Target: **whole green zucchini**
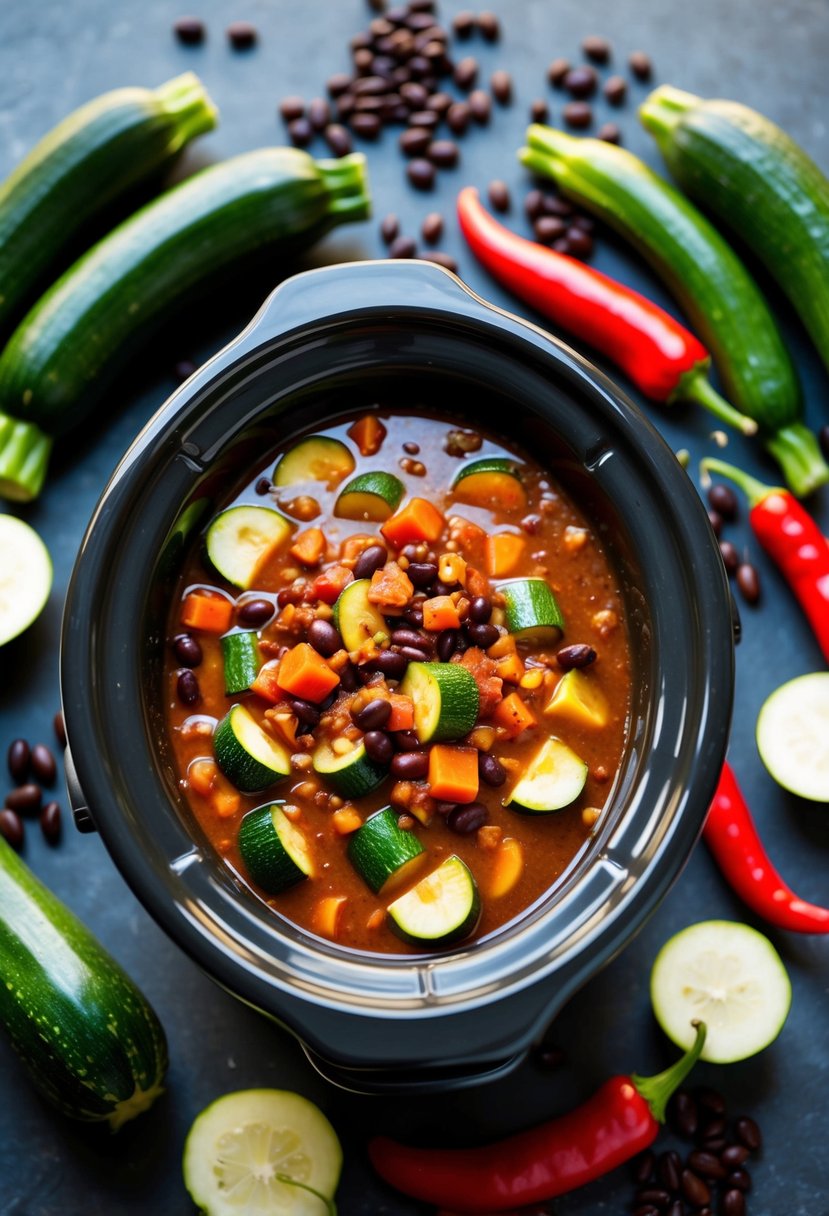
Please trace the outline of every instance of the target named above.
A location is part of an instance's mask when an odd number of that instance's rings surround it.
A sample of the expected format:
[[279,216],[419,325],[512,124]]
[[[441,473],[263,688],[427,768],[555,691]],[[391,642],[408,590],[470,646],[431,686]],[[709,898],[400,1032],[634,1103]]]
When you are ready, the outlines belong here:
[[531,171],[552,177],[566,196],[589,208],[630,241],[667,285],[712,354],[731,403],[759,424],[765,446],[779,463],[793,492],[803,496],[829,480],[829,468],[821,455],[815,436],[802,422],[800,389],[795,370],[765,299],[743,264],[719,233],[684,196],[630,152],[598,139],[578,139],[545,126],[531,125],[527,133],[527,145],[518,156]]
[[68,908],[43,886],[5,841],[0,838],[0,1021],[14,1048],[43,1095],[68,1116],[84,1121],[108,1123],[113,1131],[148,1108],[161,1093],[167,1066],[167,1048],[164,1032],[152,1008],[127,975]]
[[200,80],[190,71],[155,89],[124,88],[109,92],[78,108],[43,138],[0,186],[0,331],[6,331],[67,264],[66,251],[98,215],[141,182],[156,175],[192,138],[215,127],[217,113]]
[[654,91],[638,110],[644,126],[654,136],[672,175],[693,199],[726,223],[766,266],[790,299],[829,368],[829,180],[807,155],[784,131],[753,109],[727,100],[707,100],[666,85]]
[[25,502],[41,490],[53,438],[80,424],[103,398],[116,374],[148,337],[214,279],[244,270],[254,254],[275,263],[304,249],[337,224],[368,217],[370,206],[362,154],[318,162],[294,147],[256,150],[202,170],[144,207],[89,250],[46,292],[13,333],[0,359],[0,495]]

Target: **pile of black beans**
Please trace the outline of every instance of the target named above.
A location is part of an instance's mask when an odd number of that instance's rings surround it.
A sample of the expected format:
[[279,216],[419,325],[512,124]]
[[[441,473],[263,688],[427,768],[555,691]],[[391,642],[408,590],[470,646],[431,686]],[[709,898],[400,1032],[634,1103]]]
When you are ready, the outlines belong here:
[[[61,811],[59,803],[53,800],[44,801],[44,787],[50,788],[55,784],[57,773],[56,760],[50,748],[42,742],[31,746],[25,739],[17,738],[9,746],[7,756],[8,771],[15,786],[5,796],[0,814],[0,833],[11,846],[18,850],[23,846],[25,835],[24,819],[38,819],[42,834],[49,844],[56,844],[61,834]],[[59,744],[63,749],[66,741],[62,715],[59,711],[54,718],[54,731]]]

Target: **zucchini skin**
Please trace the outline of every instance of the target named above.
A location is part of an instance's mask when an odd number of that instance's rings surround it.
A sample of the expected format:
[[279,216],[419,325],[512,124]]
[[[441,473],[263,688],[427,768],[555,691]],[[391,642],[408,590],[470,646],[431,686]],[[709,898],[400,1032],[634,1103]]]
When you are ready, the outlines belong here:
[[656,141],[673,177],[690,197],[727,224],[769,270],[797,311],[824,361],[829,368],[829,180],[805,152],[781,128],[750,107],[725,100],[708,100],[668,87],[655,90],[640,107],[640,120]]
[[60,266],[61,255],[98,215],[132,188],[162,171],[190,140],[216,126],[217,112],[200,81],[193,73],[187,73],[155,89],[125,88],[103,94],[76,110],[45,135],[0,187],[0,330],[6,331],[66,263]]
[[0,838],[0,1020],[12,1044],[41,1093],[66,1115],[86,1122],[108,1122],[113,1131],[149,1107],[161,1093],[168,1060],[165,1035],[157,1016],[133,982],[73,913],[37,879],[6,842]]

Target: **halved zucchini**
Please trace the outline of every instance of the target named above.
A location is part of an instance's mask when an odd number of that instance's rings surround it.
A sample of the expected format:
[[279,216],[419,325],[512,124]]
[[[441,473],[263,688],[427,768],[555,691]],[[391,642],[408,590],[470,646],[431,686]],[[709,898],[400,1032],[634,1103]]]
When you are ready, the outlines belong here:
[[243,505],[226,509],[214,518],[207,529],[206,542],[207,557],[215,569],[233,585],[246,590],[252,586],[259,566],[267,556],[286,541],[291,531],[291,523],[277,511],[263,506]]
[[325,483],[328,488],[332,489],[355,469],[354,457],[345,444],[333,437],[321,435],[313,435],[301,441],[280,458],[274,470],[273,481],[275,486],[282,487],[304,482],[317,481]]
[[543,578],[515,579],[497,586],[505,600],[505,624],[510,633],[518,640],[534,646],[543,646],[556,643],[564,626],[564,619],[551,588]]
[[276,894],[313,875],[314,865],[305,837],[298,827],[287,818],[281,808],[285,802],[276,802],[264,805],[248,812],[243,818],[239,828],[238,843],[242,858],[251,877],[257,885],[272,894]]
[[349,651],[356,651],[369,640],[380,635],[387,639],[389,635],[386,622],[376,606],[369,601],[368,594],[371,584],[370,579],[359,579],[348,584],[335,601],[333,613],[333,624],[340,634],[345,648]]
[[546,741],[527,767],[524,774],[503,804],[513,806],[518,810],[534,813],[548,813],[562,809],[576,800],[583,791],[589,768],[574,751],[558,738],[552,737]]
[[239,631],[221,636],[221,647],[224,665],[225,695],[231,695],[248,691],[256,678],[262,663],[262,659],[256,631]]
[[463,939],[474,930],[480,916],[480,898],[475,880],[470,870],[458,856],[452,855],[411,889],[388,906],[388,913],[392,930],[404,940],[416,945],[443,945]]
[[592,677],[577,669],[571,669],[560,679],[543,711],[545,715],[557,716],[578,725],[594,729],[604,728],[609,721],[610,709],[607,699]]
[[480,699],[477,684],[468,669],[459,664],[410,662],[398,692],[414,701],[414,728],[420,743],[443,741],[462,738],[474,727],[478,716]]
[[343,755],[336,754],[327,741],[320,744],[312,754],[313,765],[316,772],[321,776],[343,797],[349,799],[357,799],[368,793],[379,785],[386,778],[387,770],[374,762],[367,756],[364,743],[361,739],[350,751]]
[[291,773],[291,758],[287,749],[263,729],[244,706],[238,704],[233,706],[217,727],[214,736],[214,753],[220,769],[239,790],[248,793],[260,792]]
[[371,889],[377,894],[392,878],[399,882],[406,876],[412,863],[424,856],[424,850],[418,838],[411,832],[402,830],[398,825],[398,816],[390,806],[373,813],[350,837],[347,852],[349,859]]
[[404,492],[404,485],[395,475],[381,471],[373,471],[359,475],[351,480],[342,490],[335,504],[335,515],[341,518],[379,522],[387,520],[398,506]]
[[521,480],[520,467],[511,459],[496,457],[485,457],[462,466],[454,479],[453,490],[455,499],[470,505],[488,508],[498,507],[504,510],[517,510],[526,507],[527,499]]

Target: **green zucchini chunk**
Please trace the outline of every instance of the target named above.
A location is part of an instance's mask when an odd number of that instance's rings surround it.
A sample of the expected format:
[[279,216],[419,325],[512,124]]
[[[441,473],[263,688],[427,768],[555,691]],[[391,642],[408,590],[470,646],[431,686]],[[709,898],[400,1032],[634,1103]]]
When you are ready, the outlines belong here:
[[281,809],[285,802],[274,802],[251,810],[243,818],[239,828],[238,843],[241,855],[249,874],[257,885],[271,894],[276,894],[313,875],[314,867],[305,837],[299,828],[287,818]]
[[420,743],[447,741],[461,738],[471,731],[477,720],[480,701],[478,687],[470,671],[460,664],[410,662],[400,686],[400,693],[411,698],[414,704],[414,728]]
[[374,762],[367,756],[364,743],[361,739],[350,751],[343,755],[338,755],[327,742],[321,743],[312,754],[313,766],[318,775],[322,776],[336,791],[342,797],[348,799],[358,799],[376,788],[386,778],[387,770]]
[[402,830],[398,825],[398,816],[390,806],[373,813],[350,837],[347,852],[349,859],[371,889],[376,893],[381,891],[392,878],[400,882],[408,871],[404,868],[424,856],[424,849],[417,837],[411,832]]
[[249,505],[227,508],[212,520],[207,530],[205,546],[208,559],[217,572],[235,586],[246,590],[252,586],[261,562],[286,541],[291,532],[291,523],[278,512],[268,507]]
[[351,652],[358,650],[369,640],[373,638],[388,639],[389,633],[385,620],[377,607],[369,601],[368,594],[371,584],[370,579],[359,579],[348,584],[336,600],[333,612],[333,623],[340,633],[345,648]]
[[257,675],[262,662],[256,631],[239,631],[224,635],[221,639],[221,645],[224,667],[225,691],[226,695],[234,695],[249,690]]
[[518,810],[534,813],[548,813],[562,809],[575,801],[585,786],[588,770],[587,766],[575,752],[557,738],[551,737],[542,746],[532,760],[504,803]]
[[355,469],[355,459],[344,443],[333,437],[321,435],[313,435],[301,441],[281,457],[274,470],[273,483],[278,487],[285,487],[299,483],[315,481],[325,483],[330,489]]
[[106,1122],[114,1130],[149,1108],[162,1091],[168,1061],[165,1034],[156,1014],[132,981],[74,914],[39,882],[5,841],[0,841],[0,1020],[14,1048],[41,1093],[65,1115],[87,1122]]
[[238,704],[233,706],[217,727],[214,736],[214,753],[218,766],[238,790],[248,793],[260,792],[291,773],[291,759],[288,750],[270,734],[264,730],[244,706]]
[[435,870],[388,906],[388,916],[392,930],[404,940],[415,945],[446,945],[463,939],[473,931],[479,919],[481,907],[477,885],[471,872],[459,857],[452,855]]
[[378,522],[383,522],[389,518],[397,507],[404,493],[403,483],[393,474],[380,471],[374,471],[358,475],[349,482],[340,493],[335,505],[335,515],[341,518]]
[[564,627],[564,619],[553,592],[543,578],[514,579],[498,586],[505,599],[505,622],[508,630],[518,640],[534,646],[554,645]]

